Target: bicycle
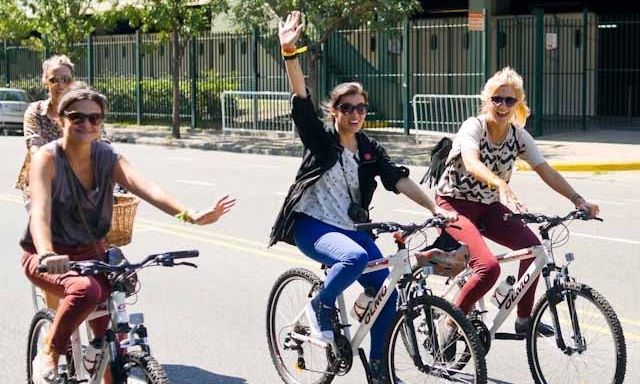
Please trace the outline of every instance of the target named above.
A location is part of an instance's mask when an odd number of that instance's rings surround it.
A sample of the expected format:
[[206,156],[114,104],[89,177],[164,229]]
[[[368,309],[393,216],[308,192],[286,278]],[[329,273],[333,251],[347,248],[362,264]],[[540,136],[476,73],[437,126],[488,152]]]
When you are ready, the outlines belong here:
[[[170,267],[183,265],[197,268],[195,264],[187,262],[175,262],[176,259],[195,258],[200,253],[196,250],[187,250],[150,255],[138,263],[130,263],[125,259],[115,265],[100,261],[88,261],[70,262],[70,269],[83,276],[90,276],[100,274],[108,274],[112,283],[112,291],[108,300],[97,308],[84,322],[86,329],[86,340],[82,340],[79,328],[71,335],[71,345],[69,351],[60,357],[58,368],[58,384],[99,384],[104,376],[106,370],[110,369],[113,384],[140,383],[165,384],[169,382],[162,366],[152,357],[147,339],[147,329],[144,324],[144,313],[127,313],[126,297],[135,293],[137,284],[136,271],[147,267],[156,266]],[[44,340],[56,314],[48,309],[40,309],[33,317],[29,332],[27,350],[27,382],[32,383],[32,361],[40,349],[44,347]],[[92,339],[92,333],[88,321],[109,315],[110,323],[98,354],[101,358],[95,360],[95,366],[89,372],[83,363],[83,358],[91,346],[86,342]],[[38,271],[46,273],[46,267],[41,266]]]
[[[602,295],[592,288],[576,281],[569,273],[569,266],[574,259],[573,253],[566,253],[564,266],[556,264],[553,249],[564,244],[568,238],[568,227],[563,223],[573,220],[590,220],[587,213],[576,209],[565,216],[547,216],[543,214],[531,213],[505,214],[504,220],[522,220],[526,223],[541,224],[538,229],[542,239],[542,245],[508,252],[496,256],[500,264],[534,257],[533,262],[504,298],[498,298],[498,311],[492,319],[488,319],[488,311],[483,297],[467,316],[476,330],[486,353],[490,350],[492,339],[526,340],[527,359],[533,379],[538,384],[551,384],[560,379],[567,383],[581,383],[585,382],[618,384],[624,381],[626,366],[626,346],[622,327],[612,307]],[[541,274],[547,290],[534,307],[528,332],[525,336],[497,332],[504,321]],[[472,273],[472,269],[468,267],[456,276],[447,280],[447,287],[441,296],[453,300]],[[555,335],[547,338],[536,331],[541,323],[552,325]],[[615,362],[602,360],[600,364],[587,358],[598,358],[588,352],[598,353],[603,356],[615,357]],[[549,231],[561,225],[567,233],[551,238]],[[417,282],[421,279],[422,270],[414,269],[414,276]],[[410,292],[413,288],[410,283],[406,288]]]
[[[403,225],[391,222],[356,224],[357,230],[372,231],[378,234],[402,231],[396,238],[397,253],[369,263],[363,274],[389,267],[390,273],[363,314],[361,323],[352,338],[344,296],[340,295],[337,300],[338,306],[333,319],[334,341],[329,344],[312,337],[303,308],[319,289],[323,280],[307,269],[297,268],[286,271],[277,279],[271,291],[268,303],[266,329],[271,357],[278,373],[284,382],[292,384],[309,383],[329,383],[337,376],[346,375],[352,368],[354,354],[358,354],[364,367],[368,382],[372,383],[364,351],[360,346],[390,296],[391,289],[397,286],[400,305],[387,335],[384,368],[393,383],[434,382],[455,377],[456,382],[486,383],[486,365],[483,351],[472,325],[462,312],[443,299],[432,295],[426,283],[433,267],[425,265],[419,285],[419,292],[409,295],[405,295],[405,287],[412,279],[412,259],[416,263],[421,262],[410,255],[406,240],[419,233],[426,236],[424,230],[431,227],[444,228],[447,224],[443,217],[435,216],[420,224]],[[442,353],[449,347],[439,341],[441,320],[448,317],[452,319],[461,334],[460,340],[468,346],[464,354],[456,357],[467,362],[463,367],[457,366]]]

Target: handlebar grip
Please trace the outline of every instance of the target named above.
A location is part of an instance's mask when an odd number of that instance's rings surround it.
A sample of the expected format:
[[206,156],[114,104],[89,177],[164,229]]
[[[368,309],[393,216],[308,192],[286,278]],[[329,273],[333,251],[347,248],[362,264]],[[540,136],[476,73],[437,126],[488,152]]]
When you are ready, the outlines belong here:
[[378,223],[361,223],[359,224],[355,224],[355,227],[357,231],[369,231],[371,230],[380,228],[380,224]]
[[45,273],[49,270],[47,270],[47,267],[48,266],[40,264],[42,265],[38,265],[37,272],[41,273]]
[[174,251],[166,253],[167,256],[169,256],[174,259],[193,258],[198,257],[199,255],[199,250],[187,250],[183,251]]

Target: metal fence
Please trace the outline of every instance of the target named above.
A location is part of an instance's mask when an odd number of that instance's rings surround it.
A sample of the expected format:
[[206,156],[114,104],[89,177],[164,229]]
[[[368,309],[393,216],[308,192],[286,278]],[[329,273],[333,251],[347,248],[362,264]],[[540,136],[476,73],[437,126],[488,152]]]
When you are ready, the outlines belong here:
[[[420,94],[456,95],[478,95],[490,71],[509,65],[523,75],[529,103],[534,113],[527,127],[535,134],[585,128],[593,124],[637,127],[640,116],[640,56],[630,47],[640,36],[640,15],[600,16],[586,13],[556,15],[502,16],[484,20],[485,29],[470,28],[467,17],[453,17],[409,21],[383,32],[375,32],[365,28],[336,31],[323,46],[318,65],[318,95],[325,96],[333,86],[345,81],[361,81],[369,92],[371,109],[367,119],[371,126],[381,126],[408,132],[413,125],[412,96]],[[287,92],[289,88],[275,33],[208,33],[184,42],[184,52],[179,69],[180,117],[193,126],[209,127],[221,125],[222,109],[220,96],[224,91]],[[170,120],[172,85],[170,70],[171,45],[156,35],[139,33],[134,35],[96,36],[74,45],[73,55],[77,76],[105,93],[110,100],[112,117],[140,123]],[[33,98],[44,98],[40,71],[44,53],[4,42],[0,54],[0,77],[7,85],[26,89]],[[302,55],[302,65],[305,69],[309,55]]]
[[289,92],[270,92],[264,91],[260,92],[242,91],[224,91],[221,96],[222,108],[222,129],[226,132],[235,132],[239,131],[252,132],[294,132],[293,122],[290,118],[290,100],[291,96]]
[[480,106],[480,97],[477,95],[449,95],[417,94],[412,98],[414,126],[416,134],[431,132],[436,132],[448,134],[455,134],[463,122],[468,118],[478,114]]

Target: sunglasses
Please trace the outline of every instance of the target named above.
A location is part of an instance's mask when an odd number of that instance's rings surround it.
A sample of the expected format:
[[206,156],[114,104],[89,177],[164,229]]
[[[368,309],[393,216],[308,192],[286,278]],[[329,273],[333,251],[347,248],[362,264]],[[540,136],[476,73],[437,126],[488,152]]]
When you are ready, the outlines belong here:
[[91,124],[96,125],[100,123],[104,119],[104,115],[101,113],[97,113],[87,114],[79,112],[66,112],[65,110],[64,115],[68,118],[75,124],[81,124],[88,120]]
[[337,109],[342,113],[346,114],[350,114],[355,111],[360,115],[364,115],[368,112],[369,105],[364,103],[360,103],[356,105],[349,103],[342,103],[337,106]]
[[508,107],[512,107],[516,104],[517,100],[516,98],[512,97],[492,96],[491,99],[492,103],[496,106],[503,104]]
[[52,84],[59,84],[57,83],[65,84],[69,84],[73,81],[73,77],[63,76],[61,77],[53,77],[48,79],[48,82]]

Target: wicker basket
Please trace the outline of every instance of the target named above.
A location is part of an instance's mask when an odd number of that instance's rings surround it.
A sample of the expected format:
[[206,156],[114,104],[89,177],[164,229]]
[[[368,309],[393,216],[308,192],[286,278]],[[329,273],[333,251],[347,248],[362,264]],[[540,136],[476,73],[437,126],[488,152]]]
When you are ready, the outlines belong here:
[[115,194],[111,226],[109,231],[106,236],[106,240],[109,245],[116,246],[123,246],[129,244],[132,239],[133,226],[135,217],[140,200],[135,195],[129,194]]

